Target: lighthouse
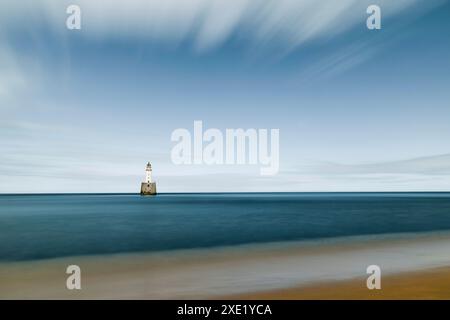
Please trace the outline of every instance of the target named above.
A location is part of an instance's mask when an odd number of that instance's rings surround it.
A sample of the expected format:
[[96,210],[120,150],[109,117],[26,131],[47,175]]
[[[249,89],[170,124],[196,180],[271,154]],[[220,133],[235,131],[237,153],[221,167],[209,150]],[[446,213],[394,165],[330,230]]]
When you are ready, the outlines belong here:
[[152,183],[152,168],[150,162],[148,162],[146,166],[146,182],[148,183]]
[[152,167],[150,162],[148,162],[145,169],[145,182],[141,182],[141,192],[140,190],[141,195],[156,195],[156,183],[152,181]]

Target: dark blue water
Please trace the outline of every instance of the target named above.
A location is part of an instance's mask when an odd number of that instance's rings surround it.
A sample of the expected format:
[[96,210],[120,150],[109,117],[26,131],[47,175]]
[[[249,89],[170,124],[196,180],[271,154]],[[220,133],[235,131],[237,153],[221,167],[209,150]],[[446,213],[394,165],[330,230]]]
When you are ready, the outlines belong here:
[[138,195],[0,195],[0,261],[37,259],[76,255],[150,251],[206,247],[278,241],[286,241],[344,236],[429,231],[450,229],[450,193],[280,193],[276,194],[163,194],[153,197],[142,197]]

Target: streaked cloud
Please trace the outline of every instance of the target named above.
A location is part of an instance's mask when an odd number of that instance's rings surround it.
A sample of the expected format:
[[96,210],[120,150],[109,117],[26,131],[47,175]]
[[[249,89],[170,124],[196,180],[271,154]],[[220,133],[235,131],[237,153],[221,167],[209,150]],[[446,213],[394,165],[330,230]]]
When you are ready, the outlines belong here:
[[[350,137],[359,135],[361,118],[352,117],[352,113],[363,113],[364,101],[358,100],[336,104],[340,96],[327,93],[327,82],[318,82],[311,86],[319,101],[290,93],[307,89],[298,84],[296,76],[291,91],[279,80],[289,76],[285,66],[266,75],[267,81],[258,82],[259,75],[237,67],[231,76],[228,72],[235,61],[229,61],[206,77],[203,73],[197,77],[193,74],[204,60],[195,58],[178,61],[167,59],[159,71],[142,67],[133,55],[142,43],[156,43],[202,55],[210,55],[218,65],[225,60],[220,50],[231,39],[252,53],[273,49],[283,57],[295,51],[314,47],[301,71],[304,80],[313,77],[334,77],[372,58],[379,48],[385,48],[387,41],[336,39],[357,28],[365,29],[366,7],[374,1],[364,0],[111,0],[106,1],[72,0],[7,0],[0,5],[0,192],[136,192],[143,173],[143,162],[153,160],[159,191],[349,191],[392,190],[444,190],[450,188],[450,154],[381,163],[380,157],[363,155],[373,163],[341,164],[333,151],[325,152],[323,157],[328,163],[314,163],[268,178],[260,178],[257,168],[178,167],[169,162],[170,143],[169,134],[179,118],[189,119],[190,115],[221,116],[223,110],[240,112],[217,123],[224,127],[242,126],[253,127],[259,122],[281,127],[283,138],[290,136],[293,142],[288,151],[299,150],[301,156],[310,150],[302,148],[299,132],[287,130],[300,117],[331,136],[340,126],[328,126],[339,120],[353,135],[343,135],[342,144],[349,157],[360,154],[361,143],[352,145]],[[379,0],[384,19],[402,17],[410,23],[410,12],[420,14],[443,1],[436,0]],[[71,34],[65,27],[66,7],[74,3],[82,7],[82,31]],[[448,132],[443,129],[436,133],[424,130],[423,140],[436,142],[436,146],[431,152],[421,149],[423,155],[444,152]],[[432,91],[422,90],[432,114],[444,104],[432,97]],[[408,140],[413,129],[399,122],[397,130]],[[67,100],[61,85],[66,77],[71,79]],[[403,101],[411,113],[418,112],[410,108],[414,101],[406,93]],[[127,58],[135,63],[135,73],[126,74],[121,71],[129,67]],[[179,92],[184,83],[171,83],[179,79],[197,84]],[[121,56],[113,56],[111,65],[102,64],[116,48]],[[444,119],[447,113],[443,111],[428,120],[435,125],[437,119]],[[162,86],[146,86],[150,78],[147,73],[152,75]],[[370,92],[389,94],[382,88],[370,84]],[[203,85],[209,82],[217,84],[220,94]],[[173,63],[175,68],[186,63],[172,75],[166,65]],[[389,102],[379,112],[389,116],[385,109],[397,107]],[[351,93],[357,92],[359,84],[349,82]],[[289,162],[297,161],[297,154],[285,155]],[[195,105],[205,101],[211,105],[203,109]],[[311,149],[327,149],[319,142]],[[117,100],[124,104],[123,109],[115,109]],[[339,117],[332,108],[343,110]],[[305,111],[290,114],[297,107]],[[370,97],[363,89],[361,96]],[[120,41],[103,44],[111,39]],[[378,131],[371,128],[375,137]],[[424,64],[422,57],[417,63]]]
[[0,45],[0,109],[12,107],[16,96],[20,96],[21,91],[30,85],[27,80],[26,76],[13,53]]
[[[260,46],[267,43],[276,42],[291,50],[308,41],[339,34],[358,24],[364,27],[367,16],[365,9],[374,2],[370,0],[234,0],[130,0],[126,1],[116,0],[101,1],[79,0],[75,2],[82,8],[82,35],[89,37],[141,37],[176,44],[191,36],[196,51],[204,52],[215,48],[229,39],[232,35],[241,36],[251,45]],[[32,24],[40,20],[52,26],[54,32],[64,32],[66,15],[65,8],[74,1],[55,1],[51,0],[29,1],[10,1],[7,9],[0,13],[2,24],[14,25],[27,23],[23,20],[24,14]],[[436,0],[429,1],[419,0],[379,0],[375,2],[383,8],[383,20],[392,17],[420,2],[422,11],[442,1]]]
[[450,175],[450,154],[444,154],[442,155],[431,156],[395,161],[360,164],[348,164],[326,163],[316,166],[313,171],[323,174],[341,175],[356,174],[411,174],[434,175]]

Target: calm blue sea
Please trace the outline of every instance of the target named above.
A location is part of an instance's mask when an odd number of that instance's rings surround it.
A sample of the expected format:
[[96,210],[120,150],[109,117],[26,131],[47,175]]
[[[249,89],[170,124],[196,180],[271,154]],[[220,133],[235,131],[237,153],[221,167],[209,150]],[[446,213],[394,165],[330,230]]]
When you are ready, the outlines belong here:
[[450,229],[450,193],[253,193],[247,194],[161,194],[155,197],[130,194],[93,195],[0,195],[0,261],[40,259],[76,255],[138,252],[236,245],[240,244],[313,239],[344,236],[433,231]]

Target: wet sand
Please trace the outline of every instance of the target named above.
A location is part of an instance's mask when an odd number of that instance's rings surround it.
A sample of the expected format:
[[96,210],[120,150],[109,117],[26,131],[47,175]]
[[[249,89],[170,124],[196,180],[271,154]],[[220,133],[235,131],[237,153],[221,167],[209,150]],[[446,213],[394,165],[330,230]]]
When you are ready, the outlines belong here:
[[366,278],[360,278],[347,281],[339,281],[328,283],[320,283],[313,285],[296,287],[277,290],[220,297],[226,299],[272,300],[382,300],[391,300],[395,299],[408,300],[422,300],[426,299],[441,300],[450,300],[450,267],[445,268],[431,269],[418,272],[407,272],[402,274],[390,275],[383,278],[381,290],[368,290],[366,286]]
[[[0,263],[0,299],[208,299],[220,297],[262,299],[313,299],[430,298],[447,298],[450,291],[450,234],[424,234],[386,237],[331,239],[315,242],[281,243],[198,250],[188,250],[147,254],[130,254],[74,257],[37,261],[9,262]],[[382,291],[369,291],[365,286],[367,265],[378,264],[382,271]],[[67,290],[66,285],[66,267],[73,264],[81,266],[81,290]]]

